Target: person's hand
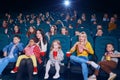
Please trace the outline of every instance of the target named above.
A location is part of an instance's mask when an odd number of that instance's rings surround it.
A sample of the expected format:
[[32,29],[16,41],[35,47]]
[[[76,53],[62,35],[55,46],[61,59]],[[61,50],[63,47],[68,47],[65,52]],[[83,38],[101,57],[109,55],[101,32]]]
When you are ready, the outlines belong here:
[[40,41],[43,41],[43,37],[42,38],[41,36]]
[[3,56],[6,57],[7,56],[7,52],[4,52]]
[[32,55],[28,54],[24,54],[29,57]]
[[59,57],[55,56],[54,59],[57,60],[58,58]]
[[78,44],[78,48],[80,53],[84,52],[83,51],[83,46],[80,44]]
[[109,54],[110,57],[120,57],[120,55],[118,54]]

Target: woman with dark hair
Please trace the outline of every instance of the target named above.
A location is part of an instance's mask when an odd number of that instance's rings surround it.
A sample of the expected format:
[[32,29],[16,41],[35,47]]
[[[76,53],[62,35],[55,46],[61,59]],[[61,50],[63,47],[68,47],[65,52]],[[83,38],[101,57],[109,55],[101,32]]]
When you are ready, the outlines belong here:
[[26,34],[26,35],[28,38],[32,38],[35,37],[36,30],[34,26],[30,26]]
[[18,25],[15,25],[13,31],[12,35],[13,34],[21,34],[20,29]]
[[61,30],[61,34],[64,35],[68,36],[68,29],[66,27],[62,27]]
[[38,44],[40,46],[41,50],[42,51],[46,52],[47,50],[47,41],[44,33],[42,29],[38,29],[36,32],[37,45]]
[[[24,78],[26,80],[25,77],[27,77],[27,80],[33,80],[32,77],[33,79],[33,74],[32,76],[33,72],[32,74],[33,70],[33,66],[32,63],[31,65],[32,61],[31,59],[25,59],[21,61],[20,65],[16,79],[17,80],[24,80],[21,78]],[[38,45],[39,45],[41,53],[41,54],[36,54],[36,56],[35,54],[36,58],[40,56],[40,55],[45,56],[43,55],[42,54],[42,52],[46,52],[47,50],[47,42],[44,32],[40,29],[39,28],[36,32],[36,37],[35,37],[37,44]],[[40,67],[37,69],[40,69],[40,68],[43,64],[43,62],[37,66]],[[27,74],[28,74],[28,76],[23,76]],[[39,60],[37,60],[38,62],[39,64]],[[25,67],[27,68],[24,68]],[[40,70],[38,70],[38,71],[39,71]]]
[[50,38],[51,36],[56,34],[57,30],[57,29],[56,25],[52,25],[49,32],[46,33],[46,35],[50,41]]

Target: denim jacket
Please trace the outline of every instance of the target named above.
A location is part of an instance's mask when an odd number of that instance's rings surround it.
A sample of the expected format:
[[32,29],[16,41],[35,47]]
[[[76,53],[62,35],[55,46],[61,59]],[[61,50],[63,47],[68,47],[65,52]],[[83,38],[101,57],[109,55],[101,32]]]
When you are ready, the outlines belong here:
[[[23,43],[18,43],[15,48],[13,52],[14,58],[17,59],[18,57],[19,52],[22,52],[24,48],[23,45]],[[3,48],[3,52],[7,52],[7,54],[8,56],[11,50],[14,45],[14,43],[12,42],[8,45],[7,45]]]

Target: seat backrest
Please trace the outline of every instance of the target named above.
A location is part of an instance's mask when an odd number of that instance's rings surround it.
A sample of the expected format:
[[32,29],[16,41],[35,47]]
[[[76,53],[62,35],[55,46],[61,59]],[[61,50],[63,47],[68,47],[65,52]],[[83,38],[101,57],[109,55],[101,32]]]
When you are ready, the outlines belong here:
[[105,49],[107,48],[105,48],[108,43],[112,43],[114,45],[114,49],[117,50],[118,50],[118,42],[116,38],[115,37],[107,36],[100,36],[102,37],[97,37],[95,40],[95,53],[98,58],[98,61],[100,61],[105,52]]
[[[21,40],[20,43],[21,41],[24,45],[25,47],[28,43],[28,37],[26,35],[22,34],[18,34],[16,35],[20,36]],[[13,38],[15,35],[11,35],[10,39],[10,43],[11,42]]]
[[5,46],[9,44],[9,39],[8,35],[4,34],[0,34],[0,57],[4,56],[3,55],[3,52],[2,51]]
[[4,34],[0,34],[0,51],[7,45],[9,44],[9,39],[8,35]]

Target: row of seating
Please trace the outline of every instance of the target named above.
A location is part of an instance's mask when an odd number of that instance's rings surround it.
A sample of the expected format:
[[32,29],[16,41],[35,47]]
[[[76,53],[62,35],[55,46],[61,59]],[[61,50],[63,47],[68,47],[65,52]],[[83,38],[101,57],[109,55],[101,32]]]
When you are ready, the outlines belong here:
[[[52,41],[56,39],[60,40],[62,48],[63,51],[65,56],[63,57],[65,58],[63,62],[64,64],[65,62],[65,66],[61,66],[61,70],[60,72],[62,73],[68,69],[65,68],[69,66],[70,70],[72,73],[81,73],[82,71],[81,72],[81,67],[77,65],[73,65],[71,62],[70,65],[68,64],[69,62],[67,57],[66,56],[66,52],[70,50],[70,48],[74,45],[77,40],[78,42],[78,36],[75,36],[71,38],[69,36],[61,35],[58,34],[58,35],[51,36],[50,40],[48,42],[48,50],[45,58],[48,59],[49,52],[49,48],[50,48],[52,42],[54,42]],[[95,52],[95,55],[93,55],[89,56],[90,61],[91,60],[95,60],[93,61],[99,62],[101,58],[104,54],[105,50],[105,47],[107,43],[111,43],[114,44],[115,50],[120,50],[118,49],[119,47],[118,43],[119,44],[120,44],[116,38],[111,36],[106,36],[96,37],[95,42],[91,36],[88,36],[88,40],[91,44]],[[12,37],[14,36],[13,34],[10,38],[8,35],[1,35],[0,33],[0,41],[1,47],[0,45],[0,50],[2,50],[2,48],[6,45],[11,41],[12,41]],[[29,39],[24,35],[20,35],[21,37],[21,42],[22,42],[26,45]],[[93,71],[93,69],[89,68],[89,73],[90,75]],[[54,73],[55,71],[53,67],[50,72]],[[11,69],[12,69],[14,64],[9,64],[13,66],[12,67]],[[73,53],[73,55],[76,55],[76,53]],[[44,64],[46,64],[45,62]]]
[[[118,40],[114,37],[110,36],[106,36],[96,37],[95,42],[91,36],[88,36],[88,40],[92,45],[93,49],[95,50],[95,54],[98,56],[98,60],[99,62],[101,58],[104,53],[105,49],[105,45],[108,43],[113,43],[116,51],[117,49],[119,52],[119,46],[120,48]],[[57,34],[58,35],[51,36],[50,40],[48,42],[49,46],[48,47],[48,51],[53,40],[57,39],[60,40],[62,47],[64,53],[65,53],[70,50],[70,48],[74,45],[77,40],[78,42],[78,38],[79,37],[75,36],[71,38],[68,36]],[[1,35],[0,33],[0,46],[1,44],[0,49],[1,51],[5,45],[9,44],[9,42],[11,42],[14,35],[13,34],[10,38],[6,35]],[[27,44],[29,39],[24,35],[20,35],[21,37],[21,42],[25,43],[23,44],[26,45]]]

